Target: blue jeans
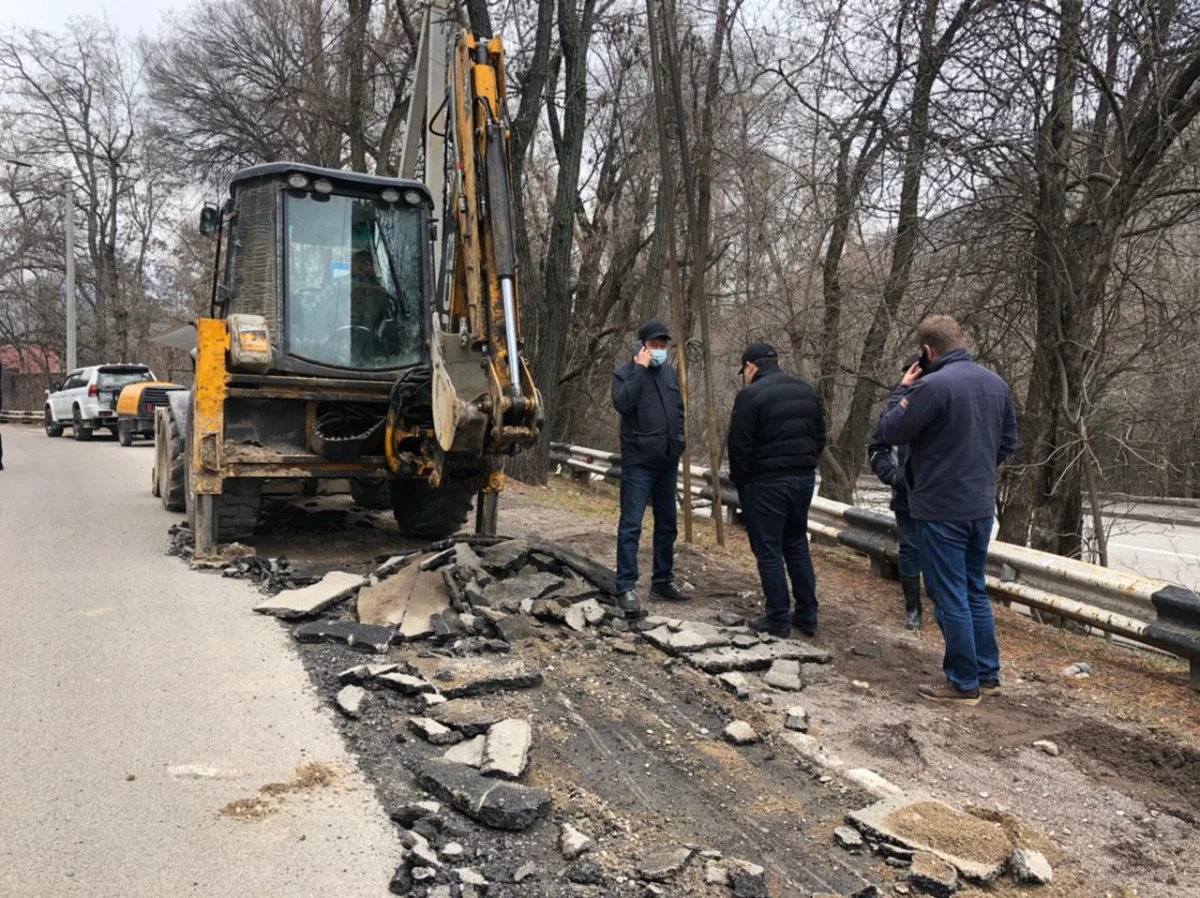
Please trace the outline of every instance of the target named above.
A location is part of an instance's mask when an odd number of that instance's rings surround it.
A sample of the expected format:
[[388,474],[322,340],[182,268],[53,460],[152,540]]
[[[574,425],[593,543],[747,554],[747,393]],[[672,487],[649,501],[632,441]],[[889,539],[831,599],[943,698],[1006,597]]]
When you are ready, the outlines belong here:
[[943,635],[945,646],[943,668],[950,683],[963,692],[977,689],[981,680],[994,680],[999,677],[1000,658],[991,603],[986,590],[986,563],[993,519],[988,517],[966,522],[938,522],[918,520],[919,548],[926,589],[934,604],[935,616]]
[[618,528],[616,589],[619,594],[633,589],[638,581],[638,553],[644,516],[647,505],[652,503],[654,519],[653,542],[653,583],[660,584],[670,583],[673,579],[673,550],[677,534],[676,488],[678,475],[676,464],[658,466],[631,465],[623,468],[620,492],[620,519]]
[[919,540],[916,523],[907,510],[897,509],[895,513],[899,553],[899,574],[902,579],[918,579],[921,575]]
[[[739,488],[739,498],[752,550],[755,554],[766,605],[766,616],[774,624],[791,627],[790,615],[793,596],[795,603],[795,621],[815,629],[818,616],[818,604],[815,587],[815,575],[809,551],[807,520],[815,485],[815,474],[803,474],[755,481]],[[789,597],[788,579],[793,587]]]

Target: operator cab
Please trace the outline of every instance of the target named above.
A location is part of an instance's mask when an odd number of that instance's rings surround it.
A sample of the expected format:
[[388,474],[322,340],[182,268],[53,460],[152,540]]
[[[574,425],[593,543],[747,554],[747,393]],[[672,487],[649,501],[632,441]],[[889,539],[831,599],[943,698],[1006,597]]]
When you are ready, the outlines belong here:
[[218,271],[213,298],[213,317],[230,318],[231,339],[242,348],[257,346],[269,351],[254,356],[259,371],[300,375],[394,380],[398,370],[425,362],[425,343],[432,273],[431,198],[426,186],[418,182],[289,163],[270,163],[241,171],[230,181],[230,197],[221,211],[209,207],[202,212],[201,231],[219,234]]

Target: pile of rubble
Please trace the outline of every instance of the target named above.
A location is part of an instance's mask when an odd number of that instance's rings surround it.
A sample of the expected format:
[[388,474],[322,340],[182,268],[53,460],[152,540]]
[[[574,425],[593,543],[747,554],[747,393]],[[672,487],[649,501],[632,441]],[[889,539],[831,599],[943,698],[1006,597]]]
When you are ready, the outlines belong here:
[[[657,616],[629,620],[615,604],[614,572],[562,546],[535,540],[473,537],[432,545],[420,554],[390,558],[366,576],[335,570],[310,586],[281,592],[262,601],[255,610],[297,623],[292,632],[299,642],[331,642],[379,658],[349,667],[338,675],[337,708],[349,720],[367,716],[374,701],[391,714],[395,739],[423,747],[410,765],[416,785],[432,799],[403,806],[391,815],[402,828],[403,859],[390,886],[394,894],[426,896],[498,894],[498,883],[518,884],[537,874],[531,863],[512,870],[462,845],[478,842],[456,828],[461,818],[445,813],[449,809],[484,827],[509,832],[525,831],[551,813],[551,794],[525,783],[535,727],[489,698],[505,692],[535,688],[542,683],[542,672],[529,667],[516,650],[524,640],[590,631],[611,641],[613,650],[633,652],[642,640],[670,654],[667,665],[687,664],[712,676],[717,684],[744,699],[783,702],[787,728],[807,729],[807,715],[790,697],[802,687],[806,667],[830,663],[830,653],[806,644],[754,634],[738,616],[722,615],[717,624]],[[695,858],[703,858],[707,885],[725,885],[736,898],[766,898],[766,870],[754,864],[690,846],[648,856],[617,880],[642,882],[647,895],[661,894]],[[561,824],[558,847],[569,866],[560,874],[570,884],[604,884],[612,874],[588,857],[593,841],[570,823]],[[739,745],[761,739],[744,721],[732,722],[724,737]]]

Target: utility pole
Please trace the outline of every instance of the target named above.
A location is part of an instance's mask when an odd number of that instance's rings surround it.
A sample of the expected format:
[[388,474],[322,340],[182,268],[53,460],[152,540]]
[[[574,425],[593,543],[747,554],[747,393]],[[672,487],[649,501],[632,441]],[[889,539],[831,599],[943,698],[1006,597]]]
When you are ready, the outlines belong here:
[[[675,180],[668,140],[655,7],[656,0],[646,0],[655,106],[657,120],[661,170],[661,201],[664,205],[673,323],[679,349],[677,364],[680,387],[684,406],[684,445],[691,446],[690,426],[688,422],[689,393],[688,395],[685,319],[677,255],[675,224]],[[691,470],[690,456],[685,452],[682,465],[683,487],[684,539],[689,545],[693,542]],[[714,503],[714,509],[720,509],[719,503]]]
[[73,188],[69,179],[64,182],[64,208],[66,295],[66,335],[67,371],[74,370],[77,366],[76,331],[75,250],[74,242],[73,203]]

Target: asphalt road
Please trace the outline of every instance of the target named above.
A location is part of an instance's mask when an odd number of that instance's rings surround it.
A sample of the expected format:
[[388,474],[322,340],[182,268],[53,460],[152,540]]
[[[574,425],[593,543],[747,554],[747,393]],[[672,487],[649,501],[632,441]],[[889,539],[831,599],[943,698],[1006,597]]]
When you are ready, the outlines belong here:
[[[49,439],[31,427],[4,427],[5,471],[0,472],[0,681],[4,695],[0,734],[0,898],[223,896],[383,896],[400,850],[392,826],[336,734],[327,708],[321,707],[285,632],[274,620],[251,613],[256,594],[243,583],[190,571],[180,560],[164,555],[171,518],[148,492],[151,451],[144,443],[123,449],[113,440]],[[244,823],[218,813],[230,801],[256,796],[261,785],[287,780],[305,762],[322,762],[343,772],[334,786],[285,796],[266,819]]]

